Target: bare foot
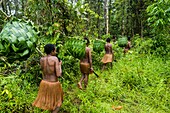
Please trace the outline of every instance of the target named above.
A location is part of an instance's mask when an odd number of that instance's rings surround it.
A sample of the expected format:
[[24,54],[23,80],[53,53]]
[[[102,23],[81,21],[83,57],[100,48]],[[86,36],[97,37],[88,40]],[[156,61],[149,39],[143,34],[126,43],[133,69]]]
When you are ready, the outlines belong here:
[[80,82],[77,83],[79,84],[77,84],[79,89],[83,90],[82,89],[82,87]]

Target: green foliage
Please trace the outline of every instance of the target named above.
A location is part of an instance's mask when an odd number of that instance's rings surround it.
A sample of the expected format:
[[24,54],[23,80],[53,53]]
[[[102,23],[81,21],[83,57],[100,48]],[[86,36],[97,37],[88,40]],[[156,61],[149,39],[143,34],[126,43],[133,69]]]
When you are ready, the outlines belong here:
[[63,74],[62,75],[64,79],[69,81],[69,83],[73,83],[75,79],[76,78],[81,76],[80,70],[79,66],[80,68],[79,63],[79,59],[75,59],[74,57],[70,56],[67,55],[63,56],[61,54],[59,55],[62,61],[62,68]]
[[81,59],[85,57],[85,50],[86,44],[83,40],[72,38],[71,38],[65,43],[64,47],[64,49],[65,47],[67,52],[65,52],[71,55],[75,58]]
[[9,18],[1,9],[0,12],[0,32],[2,30],[5,23],[6,23],[7,19],[9,19]]
[[31,27],[33,26],[28,25],[28,23],[21,22],[17,21],[13,21],[6,24],[0,34],[0,55],[5,56],[6,56],[9,62],[12,62],[16,60],[24,60],[28,58],[35,49],[37,40],[37,34],[33,28]]
[[169,55],[169,49],[170,51],[169,42],[170,44],[169,27],[168,27],[170,24],[170,7],[169,9],[170,1],[168,0],[159,0],[155,2],[149,6],[148,5],[147,12],[149,17],[148,19],[148,23],[152,30],[151,31],[153,35],[153,43],[152,50],[155,50],[155,54],[157,55],[170,57],[166,55]]
[[101,60],[103,57],[105,53],[105,51],[99,52],[101,53],[93,51],[92,52],[92,62],[94,70],[100,70],[102,68],[103,62],[102,64]]
[[159,0],[157,1],[149,6],[148,5],[147,12],[149,16],[148,21],[149,25],[154,29],[151,30],[155,33],[160,33],[160,32],[162,33],[167,32],[169,31],[168,27],[170,22],[170,7],[169,9],[170,1],[168,0]]
[[[34,97],[36,93],[37,92],[33,92],[33,89],[34,91],[36,87],[32,85],[25,79],[25,80],[13,75],[11,75],[7,77],[1,77],[0,82],[0,96],[4,98],[1,98],[0,101],[0,110],[2,113],[9,112],[7,113],[19,112],[17,113],[28,112],[33,111],[33,108],[31,104],[33,101]],[[26,75],[23,76],[27,76],[27,73]]]
[[127,38],[128,37],[123,36],[121,37],[119,37],[118,40],[118,45],[121,47],[125,47],[126,46],[128,41]]
[[[133,48],[136,48],[132,50],[136,51],[134,52],[148,54],[153,54],[157,56],[160,56],[166,59],[169,59],[169,52],[170,48],[168,42],[169,44],[169,36],[164,37],[162,37],[166,35],[158,35],[161,37],[156,37],[158,36],[151,38],[148,37],[140,38],[139,35],[137,35],[133,38],[132,42]],[[162,39],[164,38],[164,40]]]
[[93,44],[93,51],[94,51],[98,53],[102,53],[100,52],[104,51],[105,47],[104,49],[105,43],[103,40],[96,39]]
[[114,55],[114,61],[115,61],[122,60],[120,59],[124,56],[123,53],[123,48],[121,46],[120,48],[117,42],[113,44],[112,47]]

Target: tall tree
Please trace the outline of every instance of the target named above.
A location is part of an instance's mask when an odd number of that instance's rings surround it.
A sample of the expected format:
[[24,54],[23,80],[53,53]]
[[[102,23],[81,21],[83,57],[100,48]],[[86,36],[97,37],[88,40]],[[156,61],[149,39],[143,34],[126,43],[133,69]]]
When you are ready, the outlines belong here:
[[109,32],[109,18],[108,14],[109,16],[108,9],[108,0],[105,0],[104,3],[104,12],[105,26],[105,31],[107,35]]

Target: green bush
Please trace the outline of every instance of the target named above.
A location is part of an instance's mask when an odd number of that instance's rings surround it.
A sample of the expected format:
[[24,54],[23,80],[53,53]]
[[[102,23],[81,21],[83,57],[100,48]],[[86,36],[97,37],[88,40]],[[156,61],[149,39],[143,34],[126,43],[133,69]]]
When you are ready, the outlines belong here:
[[[34,98],[36,94],[36,92],[33,92],[37,87],[30,84],[27,80],[21,79],[19,77],[12,75],[7,76],[9,77],[1,77],[0,82],[0,96],[3,98],[0,98],[0,109],[1,113],[5,112],[12,113],[16,112],[21,113],[25,112],[24,113],[28,112],[33,111],[32,103]],[[28,76],[27,74],[23,76]]]

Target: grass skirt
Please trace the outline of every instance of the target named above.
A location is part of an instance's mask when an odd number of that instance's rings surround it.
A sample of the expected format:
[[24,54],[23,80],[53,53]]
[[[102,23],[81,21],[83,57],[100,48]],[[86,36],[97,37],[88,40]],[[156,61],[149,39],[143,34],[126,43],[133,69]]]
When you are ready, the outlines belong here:
[[105,64],[105,63],[109,63],[113,61],[112,54],[105,54],[101,61],[102,62]]
[[60,107],[62,105],[63,99],[63,93],[62,88],[60,82],[50,82],[42,80],[40,84],[40,85],[37,98],[35,100],[33,103],[33,106],[35,106],[42,109],[47,110],[53,110],[57,107]]
[[85,62],[84,64],[84,62],[80,62],[80,69],[81,73],[89,74],[90,72],[90,64]]

